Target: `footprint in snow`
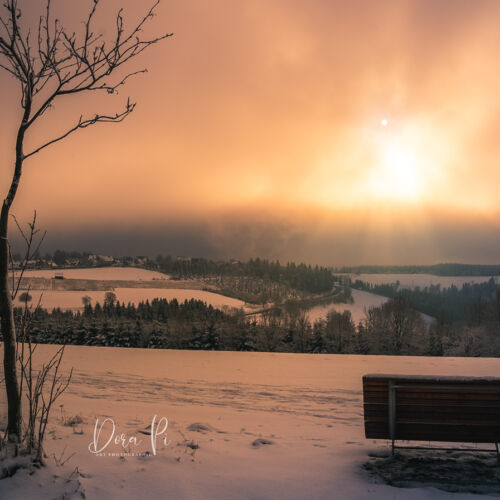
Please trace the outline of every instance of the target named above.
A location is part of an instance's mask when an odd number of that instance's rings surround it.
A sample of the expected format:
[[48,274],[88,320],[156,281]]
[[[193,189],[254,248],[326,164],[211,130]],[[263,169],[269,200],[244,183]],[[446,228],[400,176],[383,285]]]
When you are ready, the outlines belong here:
[[260,448],[262,446],[275,444],[274,441],[264,438],[256,438],[252,443],[252,447],[256,448]]
[[205,434],[211,432],[216,432],[220,434],[224,434],[227,432],[219,430],[208,424],[202,423],[196,422],[198,423],[193,423],[188,426],[186,430],[193,432],[201,432],[199,433]]
[[204,434],[214,431],[214,428],[208,424],[200,423],[196,422],[191,424],[187,427],[187,430],[193,432],[198,432]]

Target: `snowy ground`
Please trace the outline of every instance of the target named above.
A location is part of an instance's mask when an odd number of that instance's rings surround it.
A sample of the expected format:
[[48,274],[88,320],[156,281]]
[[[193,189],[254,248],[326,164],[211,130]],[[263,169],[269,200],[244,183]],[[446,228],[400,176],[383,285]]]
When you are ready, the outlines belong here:
[[[177,299],[181,303],[190,299],[200,300],[208,304],[218,308],[226,307],[239,309],[246,305],[243,301],[211,292],[200,290],[157,288],[115,288],[113,292],[120,303],[131,303],[136,305],[142,301],[151,301],[156,298],[163,298],[169,300]],[[92,306],[98,302],[102,305],[104,302],[106,291],[86,291],[50,290],[32,290],[29,292],[32,297],[31,303],[36,305],[41,297],[40,305],[44,308],[50,310],[58,307],[64,310],[83,310],[83,305],[82,298],[85,296],[90,297]],[[18,303],[22,302],[18,299]]]
[[[201,300],[217,308],[244,308],[251,311],[252,306],[240,300],[215,293],[201,290],[179,289],[125,288],[114,288],[114,292],[119,302],[137,304],[142,301],[147,300],[151,301],[155,298],[164,298],[170,300],[175,298],[180,302],[192,299]],[[32,298],[32,304],[38,304],[41,295],[41,307],[50,310],[58,307],[64,310],[69,309],[74,311],[83,310],[82,298],[85,296],[90,297],[93,306],[97,302],[103,304],[106,291],[31,290],[30,294]],[[339,311],[350,310],[355,324],[364,319],[366,310],[372,307],[378,307],[387,301],[386,297],[359,290],[352,289],[353,304],[332,304],[316,306],[307,311],[307,316],[311,322],[326,317],[329,311],[334,309]]]
[[310,321],[313,322],[319,319],[326,317],[329,311],[334,310],[341,312],[346,310],[350,311],[354,323],[357,324],[365,318],[365,314],[368,309],[372,307],[379,307],[389,299],[386,297],[361,290],[351,289],[352,296],[353,300],[353,304],[332,304],[316,306],[307,311],[307,315]]
[[[46,445],[48,466],[32,475],[20,470],[12,478],[0,480],[0,499],[26,499],[73,498],[104,499],[349,499],[455,499],[476,498],[470,494],[451,494],[432,488],[401,489],[375,483],[360,467],[369,452],[386,449],[387,442],[365,440],[363,432],[361,377],[364,373],[386,372],[411,374],[500,375],[500,362],[492,359],[393,357],[151,350],[69,346],[65,358],[65,368],[75,367],[74,381],[55,409]],[[96,420],[112,419],[116,427],[115,436],[123,433],[142,441],[138,446],[127,445],[127,452],[152,452],[148,426],[155,415],[168,418],[167,446],[163,445],[164,434],[157,425],[157,455],[117,457],[108,454],[126,451],[121,445],[111,442],[99,456],[90,452]],[[97,441],[97,448],[103,447],[111,433],[111,420],[107,420]],[[73,427],[63,425],[64,420],[79,415],[84,422]],[[39,355],[46,358],[55,346],[39,346]],[[57,466],[54,456],[60,461],[74,454],[64,466]],[[0,410],[5,414],[4,392]]]
[[29,277],[54,278],[55,275],[62,275],[67,279],[83,279],[106,280],[164,280],[169,279],[169,275],[159,272],[140,268],[130,267],[95,267],[93,268],[76,268],[40,270],[29,270],[25,271],[24,276]]
[[[166,288],[117,288],[113,290],[120,302],[137,304],[141,301],[163,298],[170,300],[174,298],[182,302],[191,298],[204,301],[215,307],[242,308],[250,310],[251,306],[243,301],[212,292],[194,289]],[[168,280],[169,276],[161,273],[144,269],[129,267],[105,267],[101,268],[50,270],[30,270],[25,273],[25,277],[32,277],[53,278],[55,274],[62,274],[69,279],[122,280],[138,281],[153,280]],[[63,309],[70,309],[74,311],[83,309],[82,297],[87,296],[91,298],[93,304],[97,302],[103,303],[106,291],[93,291],[53,290],[49,289],[41,291],[33,289],[30,293],[33,304],[37,304],[40,297],[43,294],[41,306],[49,310],[56,307]],[[355,325],[364,319],[366,310],[371,307],[379,307],[389,299],[385,297],[364,291],[351,289],[354,302],[350,304],[334,304],[315,306],[307,311],[307,316],[312,323],[318,319],[325,318],[329,311],[335,309],[339,311],[350,310]],[[350,275],[371,283],[391,283],[399,279],[403,285],[414,284],[416,279],[419,285],[441,282],[441,277],[426,275],[365,275]],[[457,277],[455,278],[442,278],[446,280],[463,280],[471,282],[488,281],[483,277]],[[430,316],[423,314],[425,320],[429,323],[433,320]]]
[[[334,310],[341,312],[346,311],[350,311],[354,324],[356,325],[361,321],[365,319],[367,310],[373,307],[379,307],[390,299],[386,297],[357,289],[351,289],[352,296],[353,300],[353,304],[332,304],[316,306],[307,311],[307,317],[312,323],[315,321],[326,317],[329,311]],[[426,314],[420,313],[428,325],[433,322],[434,318]]]

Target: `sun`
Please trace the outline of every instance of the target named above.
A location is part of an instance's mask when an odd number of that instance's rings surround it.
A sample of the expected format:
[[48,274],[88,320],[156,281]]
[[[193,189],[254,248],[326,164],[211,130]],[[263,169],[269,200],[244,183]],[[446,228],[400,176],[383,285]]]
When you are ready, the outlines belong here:
[[421,188],[418,169],[417,160],[413,152],[396,147],[391,147],[386,151],[384,161],[383,176],[390,195],[396,198],[415,199],[420,195]]
[[405,201],[415,201],[419,199],[422,191],[421,180],[419,175],[418,164],[416,156],[412,151],[397,146],[387,147],[383,154],[380,162],[372,173],[371,186],[372,194],[378,198]]
[[380,123],[384,130],[383,135],[378,137],[374,164],[370,174],[369,185],[372,196],[382,200],[396,200],[402,202],[414,202],[420,199],[423,191],[421,175],[421,167],[416,149],[404,137],[391,134],[388,130],[388,122],[384,119]]
[[318,156],[318,166],[308,173],[307,184],[301,185],[301,191],[308,199],[329,209],[336,207],[357,208],[364,207],[371,211],[411,210],[426,211],[431,207],[449,203],[442,194],[447,193],[450,167],[456,159],[452,136],[435,124],[426,116],[421,117],[409,116],[404,118],[390,115],[386,117],[372,113],[347,131],[335,143]]

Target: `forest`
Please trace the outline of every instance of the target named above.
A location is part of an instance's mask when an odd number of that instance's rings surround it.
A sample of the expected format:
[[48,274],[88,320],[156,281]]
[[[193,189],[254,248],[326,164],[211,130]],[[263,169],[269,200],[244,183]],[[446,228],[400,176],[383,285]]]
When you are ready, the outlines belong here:
[[355,325],[349,312],[331,311],[326,318],[310,324],[304,311],[293,302],[262,313],[258,318],[246,316],[243,311],[223,312],[195,299],[180,303],[176,300],[155,299],[135,305],[116,302],[111,292],[103,304],[86,304],[82,312],[16,308],[15,316],[18,327],[32,342],[43,343],[123,347],[311,353],[379,354],[445,356],[500,356],[500,302],[497,298],[484,302],[481,315],[473,321],[450,322],[440,318],[428,326],[406,295],[398,294],[381,306],[368,309],[364,320]]
[[417,310],[446,322],[465,322],[472,326],[480,325],[487,314],[489,305],[493,302],[498,306],[500,315],[500,301],[499,288],[492,277],[489,281],[482,283],[465,283],[460,289],[456,286],[442,287],[438,284],[425,287],[402,288],[398,282],[390,284],[371,284],[358,280],[351,283],[351,287],[387,297],[392,298],[399,295],[405,297]]
[[[38,254],[31,263],[31,267],[38,268],[67,268],[104,267],[115,265],[140,267],[168,274],[174,279],[209,278],[237,278],[244,277],[273,282],[294,290],[312,293],[323,293],[331,291],[335,281],[335,277],[330,269],[322,266],[313,266],[301,263],[288,262],[285,266],[278,261],[256,258],[244,262],[236,260],[220,260],[216,261],[204,258],[177,257],[158,255],[155,260],[145,256],[131,257],[101,256],[86,252],[57,250],[53,253],[46,253],[44,257]],[[14,261],[19,262],[22,257],[18,254],[14,254]]]
[[194,258],[183,260],[161,255],[156,258],[156,270],[179,277],[187,278],[213,276],[238,277],[242,276],[269,280],[273,282],[287,285],[293,289],[316,293],[324,293],[332,290],[335,279],[332,273],[328,268],[310,265],[290,263],[283,265],[278,261],[273,261],[257,258],[246,262],[234,261],[215,261],[203,258]]
[[453,263],[442,263],[433,265],[385,265],[387,266],[378,265],[344,266],[335,268],[332,270],[337,273],[365,274],[430,274],[440,276],[500,276],[500,265],[481,265]]

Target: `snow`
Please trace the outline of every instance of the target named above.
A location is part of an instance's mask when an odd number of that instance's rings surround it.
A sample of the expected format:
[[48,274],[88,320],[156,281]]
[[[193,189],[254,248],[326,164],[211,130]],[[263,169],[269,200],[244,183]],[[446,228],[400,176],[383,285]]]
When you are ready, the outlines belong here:
[[96,267],[92,268],[61,268],[46,270],[26,270],[23,276],[28,277],[53,278],[57,275],[61,274],[67,279],[113,280],[142,280],[146,281],[153,280],[164,280],[169,279],[169,275],[158,272],[140,268],[130,267]]
[[[164,298],[170,300],[175,298],[180,302],[192,299],[201,300],[214,307],[245,308],[251,309],[244,301],[212,292],[194,289],[166,288],[114,288],[114,292],[119,302],[137,304],[142,301],[151,301],[155,298]],[[51,310],[58,307],[64,310],[83,310],[82,296],[89,296],[93,305],[97,302],[103,304],[106,291],[31,290],[29,293],[32,297],[31,303],[36,305],[41,295],[43,295],[41,305],[45,309]],[[350,310],[355,324],[365,318],[365,310],[371,307],[378,307],[387,301],[386,297],[359,290],[352,289],[354,304],[333,304],[316,306],[308,310],[307,315],[312,323],[321,318],[325,318],[330,310],[335,309],[339,311]]]
[[[170,289],[132,288],[117,288],[113,290],[120,302],[137,304],[141,301],[163,298],[170,300],[176,298],[181,302],[192,299],[201,300],[215,307],[225,307],[234,308],[249,307],[243,301],[207,291],[174,288]],[[66,279],[119,280],[141,281],[162,280],[169,280],[169,276],[165,274],[140,268],[128,267],[102,267],[100,268],[41,270],[29,270],[24,273],[26,277],[54,278],[55,274],[63,274]],[[321,305],[313,307],[307,311],[307,316],[311,323],[327,316],[328,312],[334,309],[341,312],[346,310],[350,311],[355,325],[365,318],[365,311],[371,307],[379,307],[389,299],[385,297],[362,290],[351,289],[354,304],[337,304]],[[458,284],[464,282],[481,282],[490,279],[485,277],[440,277],[429,275],[415,275],[389,274],[385,275],[371,274],[349,275],[354,279],[359,279],[373,284],[382,283],[392,283],[399,279],[403,286],[410,286],[414,285],[425,286],[432,283],[441,283],[447,286],[452,283]],[[56,307],[63,309],[83,310],[82,297],[89,296],[94,304],[98,302],[103,303],[106,291],[84,291],[44,290],[42,307],[50,310]],[[31,290],[32,303],[37,304],[41,291]],[[422,314],[427,323],[431,323],[434,319],[428,315]]]
[[[164,298],[168,300],[176,299],[180,302],[193,299],[202,301],[215,307],[221,308],[225,306],[232,308],[240,308],[245,306],[244,302],[240,300],[228,297],[215,293],[201,290],[156,288],[115,288],[113,292],[120,303],[128,304],[129,302],[136,305],[140,302],[148,300],[151,302],[154,298]],[[92,305],[98,302],[102,305],[105,297],[106,291],[96,291],[36,290],[32,290],[29,292],[32,297],[31,303],[36,305],[41,295],[42,295],[41,307],[49,310],[58,307],[64,310],[83,310],[82,297],[87,296],[91,298]]]
[[352,289],[351,290],[353,300],[353,304],[336,304],[322,305],[311,308],[306,315],[312,323],[317,320],[326,317],[329,311],[334,310],[341,312],[346,311],[350,311],[354,323],[358,324],[361,320],[365,319],[365,312],[372,307],[379,307],[389,299],[383,296],[360,290]]
[[[379,307],[389,300],[388,298],[380,295],[365,291],[355,289],[351,289],[352,296],[353,300],[353,304],[333,304],[316,306],[307,311],[307,316],[311,323],[319,319],[325,319],[328,313],[333,310],[336,310],[340,312],[349,311],[355,325],[364,320],[365,319],[367,310],[373,307]],[[422,313],[421,314],[426,323],[431,324],[434,320],[434,318],[426,314]]]
[[[496,359],[290,354],[158,350],[67,346],[63,369],[75,368],[74,378],[68,390],[57,404],[49,426],[46,447],[48,466],[31,475],[25,470],[18,471],[13,477],[0,481],[0,499],[20,499],[76,498],[101,499],[361,499],[473,499],[473,494],[451,494],[432,488],[415,487],[402,489],[375,483],[360,467],[370,453],[387,449],[388,442],[365,440],[363,428],[362,379],[363,374],[392,372],[397,374],[475,377],[500,376],[500,364]],[[96,420],[101,424],[107,417],[116,425],[115,435],[143,439],[139,446],[128,445],[129,452],[149,451],[150,456],[107,456],[124,450],[111,442],[101,457],[90,452]],[[152,454],[150,429],[160,430],[157,425],[162,416],[168,418],[167,445],[163,446],[163,434],[158,434],[156,455]],[[38,355],[46,359],[57,346],[39,345]],[[84,422],[73,427],[63,425],[64,420],[79,414]],[[64,466],[57,466],[53,457],[62,459],[73,455]],[[103,428],[103,436],[111,435],[109,419]],[[5,394],[1,392],[0,408],[5,415]]]

